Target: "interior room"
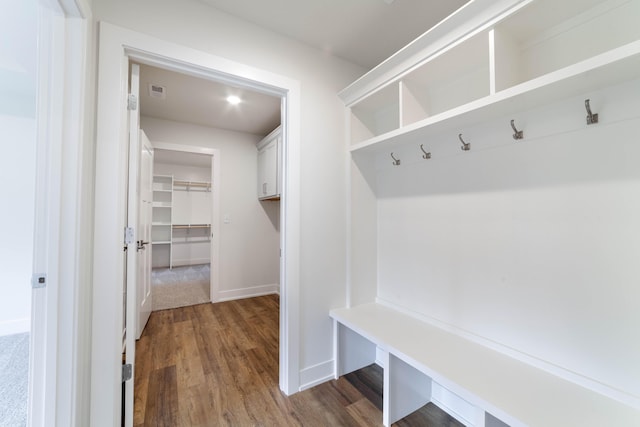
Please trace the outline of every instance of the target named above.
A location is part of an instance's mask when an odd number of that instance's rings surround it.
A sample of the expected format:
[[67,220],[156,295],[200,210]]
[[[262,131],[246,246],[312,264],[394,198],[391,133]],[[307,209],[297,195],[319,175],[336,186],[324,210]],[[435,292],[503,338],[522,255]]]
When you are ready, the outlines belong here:
[[[279,292],[279,189],[275,186],[272,194],[266,196],[264,178],[260,177],[263,140],[280,126],[280,98],[274,97],[146,65],[140,65],[140,127],[153,150],[151,226],[151,287],[153,311],[227,300],[231,298],[252,297]],[[198,152],[214,148],[214,155]],[[227,99],[232,96],[237,97],[234,105]],[[272,157],[277,161],[277,147]],[[277,183],[277,166],[273,172]]]
[[115,426],[188,425],[474,426],[640,426],[640,274],[638,134],[640,123],[640,0],[429,0],[328,0],[324,1],[268,0],[63,0],[40,3],[57,6],[56,19],[39,30],[39,44],[50,40],[53,50],[39,59],[45,64],[37,105],[50,113],[34,123],[45,175],[34,185],[48,203],[36,216],[34,262],[47,286],[33,289],[31,376],[28,411],[31,425]]

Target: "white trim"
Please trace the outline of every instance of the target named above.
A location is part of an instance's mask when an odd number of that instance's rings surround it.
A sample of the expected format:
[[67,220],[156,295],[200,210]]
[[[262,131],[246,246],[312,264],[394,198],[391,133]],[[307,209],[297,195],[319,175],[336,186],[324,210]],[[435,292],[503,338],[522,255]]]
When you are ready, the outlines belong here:
[[237,289],[220,291],[218,292],[217,301],[211,301],[214,302],[221,302],[241,299],[280,293],[279,292],[279,284],[271,284],[267,285],[262,285],[246,288]]
[[86,327],[80,284],[82,272],[86,267],[79,260],[87,248],[82,248],[84,222],[80,220],[84,195],[83,187],[90,185],[81,179],[84,173],[83,150],[85,131],[86,75],[90,10],[84,0],[40,0],[40,7],[38,43],[39,47],[38,105],[37,117],[38,141],[36,215],[34,234],[34,272],[48,274],[46,287],[32,291],[32,313],[30,359],[28,422],[30,426],[59,425],[82,425],[83,401],[86,397],[82,390],[87,360],[83,340],[87,335],[80,330]]
[[102,22],[100,26],[100,35],[97,112],[96,191],[94,274],[94,304],[92,357],[91,426],[118,426],[120,421],[120,363],[118,350],[122,325],[121,279],[123,270],[122,249],[124,182],[123,155],[126,149],[126,120],[124,116],[126,77],[122,67],[130,58],[143,63],[151,63],[164,68],[210,79],[229,80],[238,85],[281,96],[284,104],[283,115],[284,159],[281,234],[283,256],[281,260],[282,288],[280,350],[280,387],[287,395],[298,391],[299,371],[299,250],[300,228],[299,186],[300,166],[300,85],[298,81],[193,49],[181,46],[133,31]]
[[303,391],[323,383],[335,379],[335,358],[334,360],[330,360],[311,366],[300,371],[300,383],[301,383],[299,391]]
[[30,325],[31,323],[30,318],[23,318],[19,319],[14,319],[5,321],[0,323],[0,336],[12,335],[15,334],[26,333],[30,331]]

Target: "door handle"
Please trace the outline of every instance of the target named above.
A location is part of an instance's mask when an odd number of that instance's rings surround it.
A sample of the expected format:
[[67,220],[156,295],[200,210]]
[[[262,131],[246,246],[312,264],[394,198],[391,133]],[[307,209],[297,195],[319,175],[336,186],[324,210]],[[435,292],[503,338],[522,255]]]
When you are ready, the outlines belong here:
[[145,246],[151,242],[146,242],[142,240],[138,240],[140,241],[137,241],[137,251],[146,249]]

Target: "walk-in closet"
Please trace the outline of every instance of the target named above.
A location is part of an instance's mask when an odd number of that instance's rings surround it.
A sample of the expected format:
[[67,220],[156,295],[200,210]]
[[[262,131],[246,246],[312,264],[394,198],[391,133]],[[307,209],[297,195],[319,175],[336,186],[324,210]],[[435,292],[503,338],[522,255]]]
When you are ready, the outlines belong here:
[[153,310],[158,310],[210,302],[211,223],[212,212],[211,171],[212,156],[208,155],[160,149],[154,149],[152,245],[152,272],[151,276],[153,299]]
[[151,282],[153,311],[279,293],[280,257],[280,188],[282,145],[280,129],[280,98],[234,87],[208,80],[142,64],[140,68],[140,126],[153,150],[151,245]]

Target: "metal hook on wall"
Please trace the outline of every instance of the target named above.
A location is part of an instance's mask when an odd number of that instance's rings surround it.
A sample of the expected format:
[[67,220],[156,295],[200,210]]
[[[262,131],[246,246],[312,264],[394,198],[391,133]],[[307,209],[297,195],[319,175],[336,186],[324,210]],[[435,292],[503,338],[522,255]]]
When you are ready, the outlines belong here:
[[423,143],[422,145],[421,143],[420,148],[423,153],[422,158],[425,159],[429,159],[431,158],[431,154],[430,152],[426,152],[423,147]]
[[395,166],[399,166],[400,164],[400,159],[396,159],[394,156],[393,152],[390,154],[393,160],[393,165]]
[[470,143],[466,143],[462,138],[462,134],[460,132],[459,137],[459,139],[462,144],[461,149],[461,150],[465,151],[469,151],[470,149]]
[[593,114],[590,107],[590,99],[586,99],[585,102],[585,107],[587,111],[587,118],[586,116],[587,125],[595,124],[598,123],[598,114]]
[[523,139],[523,132],[521,129],[519,132],[515,126],[515,121],[512,119],[510,123],[512,128],[514,132],[513,137],[516,141],[517,140]]

